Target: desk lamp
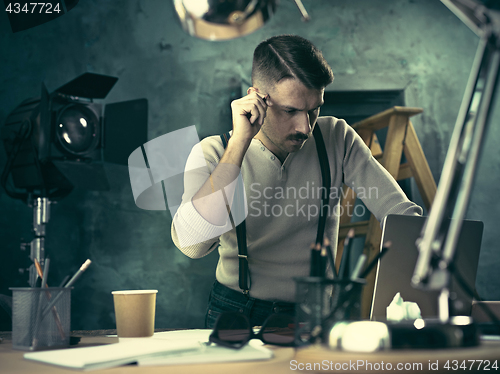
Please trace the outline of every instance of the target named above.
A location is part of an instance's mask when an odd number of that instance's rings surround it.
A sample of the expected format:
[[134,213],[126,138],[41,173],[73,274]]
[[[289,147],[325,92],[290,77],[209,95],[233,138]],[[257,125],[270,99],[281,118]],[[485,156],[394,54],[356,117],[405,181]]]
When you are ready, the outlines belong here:
[[[476,54],[445,161],[441,178],[434,201],[419,238],[416,243],[419,253],[412,280],[412,286],[425,290],[439,291],[438,302],[438,318],[434,320],[419,319],[409,322],[386,323],[388,330],[380,335],[375,334],[372,350],[386,349],[386,340],[390,338],[392,348],[444,348],[473,346],[479,344],[479,336],[477,327],[469,316],[451,316],[452,304],[449,291],[451,276],[455,276],[470,296],[474,297],[471,287],[464,282],[452,265],[462,225],[468,205],[480,154],[490,120],[491,109],[496,92],[500,68],[500,2],[492,0],[485,0],[480,3],[473,0],[440,0],[464,22],[480,39]],[[345,329],[349,324],[334,326],[330,334],[330,346],[337,347],[339,331],[345,334]],[[380,332],[380,322],[366,321],[361,327],[366,333]],[[500,326],[494,314],[484,305],[480,304],[493,321]],[[353,333],[342,338],[347,339],[357,335]],[[354,323],[352,328],[357,327],[359,323]]]
[[[189,35],[208,40],[226,40],[235,38],[249,34],[260,28],[273,16],[279,2],[279,0],[173,0],[174,8],[182,27]],[[304,21],[309,21],[309,16],[301,0],[294,0],[301,14]]]
[[419,254],[411,283],[416,287],[427,290],[437,290],[441,292],[438,299],[439,311],[439,322],[448,328],[452,324],[450,316],[450,295],[449,291],[450,277],[454,275],[453,262],[457,243],[469,201],[480,154],[490,120],[491,108],[496,92],[500,63],[500,8],[498,3],[491,1],[478,2],[471,0],[440,0],[464,22],[480,39],[466,89],[452,136],[435,199],[417,244]]

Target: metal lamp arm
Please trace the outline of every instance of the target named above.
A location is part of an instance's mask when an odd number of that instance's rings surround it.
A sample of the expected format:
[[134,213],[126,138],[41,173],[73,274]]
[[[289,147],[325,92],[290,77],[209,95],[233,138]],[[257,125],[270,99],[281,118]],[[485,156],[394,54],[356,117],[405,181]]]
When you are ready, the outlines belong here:
[[[433,290],[442,290],[448,287],[450,277],[449,266],[453,260],[464,217],[468,206],[482,146],[488,126],[492,102],[495,94],[498,78],[500,63],[499,35],[495,31],[496,27],[485,25],[478,28],[483,31],[452,137],[449,150],[444,164],[443,171],[434,202],[417,244],[419,255],[412,280],[414,286],[421,288]],[[452,220],[449,225],[443,221],[451,216]]]

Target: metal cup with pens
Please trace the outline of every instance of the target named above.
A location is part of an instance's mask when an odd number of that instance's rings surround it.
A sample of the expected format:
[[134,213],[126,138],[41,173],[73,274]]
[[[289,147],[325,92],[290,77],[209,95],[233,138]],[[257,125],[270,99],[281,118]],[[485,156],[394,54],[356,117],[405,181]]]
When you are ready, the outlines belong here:
[[348,320],[357,320],[361,318],[361,296],[363,287],[366,282],[362,279],[351,280],[333,279],[329,279],[322,277],[301,277],[295,278],[296,286],[296,330],[295,340],[298,345],[327,341],[327,335],[336,322]]
[[37,260],[34,261],[38,275],[41,279],[41,287],[21,288],[9,288],[13,293],[12,345],[14,349],[29,350],[34,350],[46,348],[65,347],[69,346],[70,338],[71,304],[71,291],[75,282],[92,262],[88,259],[66,284],[66,277],[60,287],[48,287],[47,281],[50,259],[46,258],[43,271]]
[[[365,267],[366,256],[361,253],[352,272],[349,271],[350,254],[355,232],[351,228],[344,243],[344,250],[337,275],[332,249],[327,239],[321,244],[316,243],[311,249],[311,276],[295,278],[296,288],[296,330],[295,341],[297,345],[302,345],[320,342],[328,345],[330,332],[337,322],[359,320],[361,316],[361,299],[363,287],[366,283],[365,278],[388,249],[390,243],[386,244],[381,252]],[[330,265],[332,279],[326,276],[327,261]]]
[[[69,347],[70,335],[71,307],[71,293],[72,287],[67,288],[63,287],[33,288],[25,287],[27,288],[10,288],[13,294],[12,344],[14,349],[27,350],[37,350],[42,348]],[[55,300],[55,302],[51,303],[51,300]]]

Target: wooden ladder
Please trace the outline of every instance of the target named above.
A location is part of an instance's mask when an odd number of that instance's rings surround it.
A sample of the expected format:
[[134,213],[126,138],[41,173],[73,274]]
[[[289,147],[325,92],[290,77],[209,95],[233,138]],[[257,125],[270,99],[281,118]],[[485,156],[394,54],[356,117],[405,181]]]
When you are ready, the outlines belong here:
[[[358,122],[352,126],[371,150],[372,154],[397,181],[406,179],[411,177],[415,178],[416,183],[425,206],[429,210],[436,192],[436,184],[433,177],[412,123],[409,118],[424,111],[420,108],[416,108],[396,106]],[[341,203],[341,212],[339,232],[339,241],[336,259],[337,271],[343,251],[343,242],[349,230],[354,227],[356,237],[366,237],[363,251],[367,257],[367,264],[380,250],[380,244],[382,231],[379,222],[372,214],[369,220],[351,223],[351,217],[348,213],[348,207],[354,207],[356,196],[353,190],[344,185],[347,190]],[[377,266],[367,277],[362,297],[362,318],[369,318]],[[374,131],[388,127],[387,136],[383,152]],[[407,162],[401,165],[403,151]]]

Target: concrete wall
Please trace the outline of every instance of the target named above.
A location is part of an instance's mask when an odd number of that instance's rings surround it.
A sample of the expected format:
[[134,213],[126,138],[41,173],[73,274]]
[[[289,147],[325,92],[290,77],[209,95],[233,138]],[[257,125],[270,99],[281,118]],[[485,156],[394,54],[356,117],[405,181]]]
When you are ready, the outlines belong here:
[[[438,0],[302,0],[312,18],[311,22],[303,23],[293,1],[283,0],[274,18],[262,29],[243,38],[224,42],[211,42],[195,39],[183,33],[175,18],[170,1],[89,0],[81,2],[66,15],[46,24],[15,34],[11,32],[5,13],[0,16],[0,124],[23,99],[39,95],[41,81],[45,82],[50,92],[84,72],[92,72],[119,77],[118,82],[106,99],[107,103],[146,97],[149,103],[149,139],[194,124],[202,137],[230,129],[230,101],[239,94],[242,80],[249,78],[253,48],[262,40],[275,34],[294,33],[309,38],[321,49],[333,68],[336,78],[331,90],[405,88],[406,105],[424,108],[424,113],[414,118],[413,122],[435,178],[439,178],[477,44],[479,39]],[[171,216],[166,212],[143,211],[135,207],[126,166],[109,166],[107,170],[111,185],[110,192],[92,192],[76,189],[52,208],[47,234],[47,254],[51,259],[51,276],[55,284],[89,257],[94,262],[73,291],[72,329],[114,328],[114,318],[111,290],[131,288],[158,288],[157,327],[202,327],[208,292],[213,280],[217,257],[215,253],[201,260],[189,260],[173,246],[170,236]],[[496,274],[500,261],[496,221],[499,213],[500,155],[494,144],[500,143],[499,112],[495,111],[467,218],[484,220],[485,230],[476,288],[483,298],[500,301],[500,279]],[[23,203],[12,199],[0,189],[0,292],[9,296],[8,287],[24,285],[24,278],[18,271],[24,255],[18,249],[21,238],[31,241],[32,210]],[[6,154],[0,151],[0,168],[5,166]]]

